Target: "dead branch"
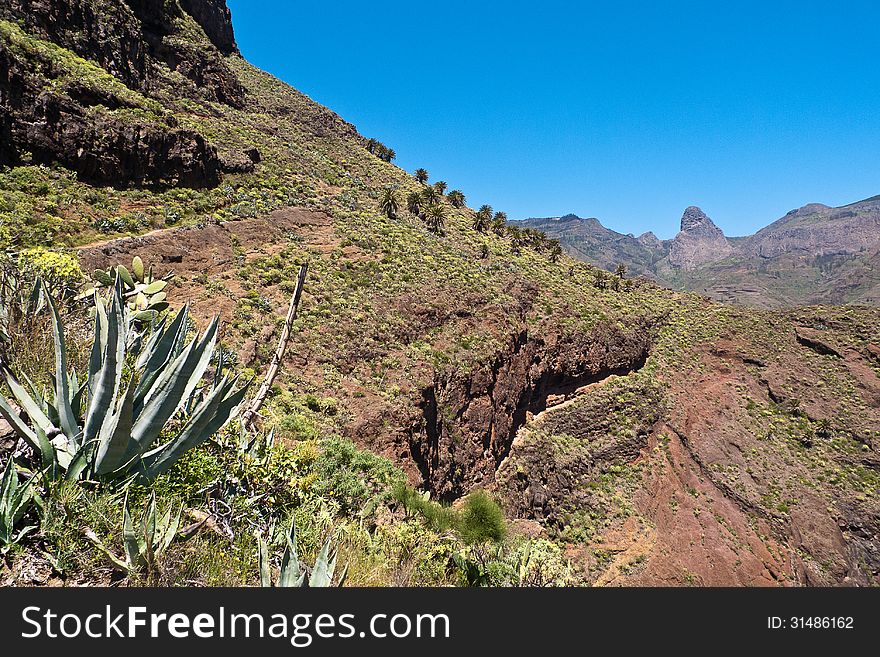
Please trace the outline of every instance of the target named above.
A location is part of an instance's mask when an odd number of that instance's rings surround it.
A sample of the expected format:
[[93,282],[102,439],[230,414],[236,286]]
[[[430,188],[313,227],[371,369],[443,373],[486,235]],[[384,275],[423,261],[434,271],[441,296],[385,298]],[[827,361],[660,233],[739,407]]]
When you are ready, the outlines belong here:
[[300,269],[295,290],[290,302],[289,308],[277,349],[270,363],[266,377],[250,405],[242,415],[242,424],[247,429],[252,430],[256,417],[268,394],[280,368],[291,335],[292,325],[296,318],[299,304],[308,268],[308,263],[304,263]]

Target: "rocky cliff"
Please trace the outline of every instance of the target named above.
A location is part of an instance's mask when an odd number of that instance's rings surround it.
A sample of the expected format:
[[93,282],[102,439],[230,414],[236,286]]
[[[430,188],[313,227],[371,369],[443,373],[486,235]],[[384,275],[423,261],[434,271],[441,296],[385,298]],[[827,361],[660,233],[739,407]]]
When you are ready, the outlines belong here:
[[699,207],[691,206],[685,210],[681,220],[681,229],[677,236],[672,241],[668,258],[671,265],[681,269],[690,270],[706,263],[721,260],[729,255],[734,250],[723,233],[705,213]]
[[244,89],[224,60],[236,52],[230,15],[224,1],[188,0],[182,3],[152,0],[100,3],[89,0],[11,0],[0,8],[0,127],[4,136],[0,165],[27,161],[63,164],[90,182],[118,185],[171,184],[193,187],[215,186],[227,165],[207,138],[192,129],[180,129],[173,115],[184,99],[213,101],[240,108],[245,102]]

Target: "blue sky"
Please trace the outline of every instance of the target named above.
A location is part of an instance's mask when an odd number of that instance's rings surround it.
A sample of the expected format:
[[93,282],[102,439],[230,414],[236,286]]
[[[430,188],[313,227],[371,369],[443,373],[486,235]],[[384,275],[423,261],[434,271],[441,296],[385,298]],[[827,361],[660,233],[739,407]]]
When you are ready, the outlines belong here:
[[418,2],[374,2],[271,0],[229,0],[240,48],[248,59],[353,122],[364,136],[377,138],[398,151],[397,164],[410,171],[421,166],[466,194],[470,206],[488,203],[516,218],[574,213],[597,217],[607,226],[626,233],[653,230],[662,238],[674,235],[684,207],[699,204],[729,235],[748,234],[808,201],[839,205],[880,194],[880,77],[877,46],[880,2],[747,1],[724,3],[669,0],[662,2]]

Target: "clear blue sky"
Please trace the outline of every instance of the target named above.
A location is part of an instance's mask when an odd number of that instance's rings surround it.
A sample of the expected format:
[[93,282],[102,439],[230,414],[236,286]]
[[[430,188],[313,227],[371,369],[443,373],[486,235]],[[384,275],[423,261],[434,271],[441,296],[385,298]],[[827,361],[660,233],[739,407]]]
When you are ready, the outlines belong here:
[[668,0],[664,2],[484,2],[229,0],[240,48],[248,59],[353,122],[362,133],[396,148],[398,164],[409,171],[421,166],[465,193],[471,206],[489,203],[516,218],[577,213],[623,232],[655,231],[661,238],[674,235],[684,207],[698,204],[730,235],[747,234],[808,201],[840,205],[880,193],[880,2],[788,0],[727,2]]

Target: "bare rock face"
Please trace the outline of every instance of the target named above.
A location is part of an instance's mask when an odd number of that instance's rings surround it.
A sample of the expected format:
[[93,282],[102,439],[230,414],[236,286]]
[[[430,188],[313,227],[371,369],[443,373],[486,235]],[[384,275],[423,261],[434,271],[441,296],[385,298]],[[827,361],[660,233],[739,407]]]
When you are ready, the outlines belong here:
[[227,55],[238,52],[233,30],[231,13],[224,0],[181,0],[181,5],[184,10],[191,15],[202,28],[214,46],[223,54]]
[[733,248],[723,233],[699,207],[691,206],[686,209],[681,220],[681,231],[672,242],[669,255],[669,262],[675,267],[687,270],[693,269],[705,263],[721,260],[733,252]]
[[0,18],[21,22],[28,33],[57,44],[99,65],[132,89],[150,94],[158,65],[176,71],[213,95],[213,99],[240,108],[244,100],[244,90],[222,60],[222,55],[236,51],[229,11],[223,0],[190,0],[184,3],[188,12],[204,30],[213,47],[204,48],[178,34],[177,21],[185,15],[178,3],[161,0],[114,0],[98,4],[89,0],[8,0],[8,7],[0,10]]
[[[0,37],[0,164],[18,165],[26,152],[34,162],[49,164],[57,162],[75,171],[84,181],[118,186],[168,184],[200,188],[218,185],[223,171],[252,169],[257,157],[229,164],[199,132],[179,129],[171,114],[153,109],[145,114],[142,110],[157,98],[160,107],[183,96],[199,102],[211,101],[242,109],[245,99],[244,89],[224,60],[224,55],[237,52],[228,8],[223,0],[137,0],[110,0],[99,4],[88,0],[7,0],[0,9],[0,19],[14,23]],[[77,65],[75,55],[93,63],[124,85],[117,88],[105,81],[69,72]],[[170,89],[168,79],[174,73],[193,83]],[[48,42],[62,49],[55,55],[46,47],[35,45]],[[124,93],[126,87],[141,96]],[[200,26],[205,36],[197,35]]]

